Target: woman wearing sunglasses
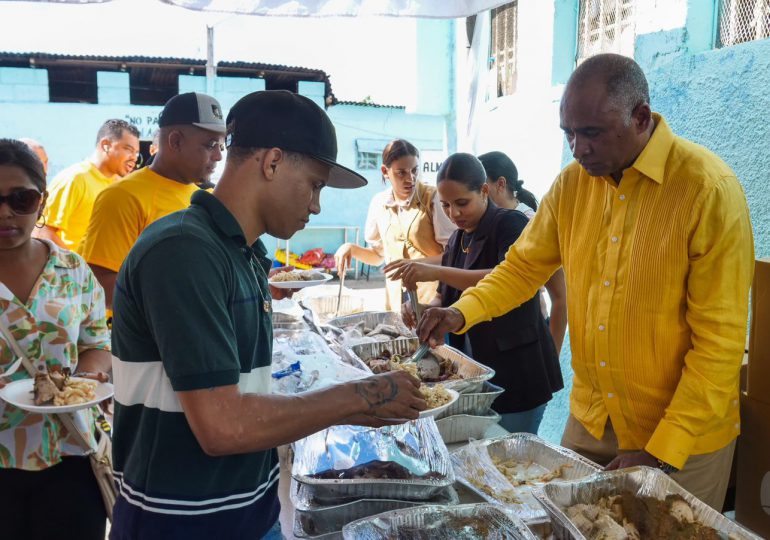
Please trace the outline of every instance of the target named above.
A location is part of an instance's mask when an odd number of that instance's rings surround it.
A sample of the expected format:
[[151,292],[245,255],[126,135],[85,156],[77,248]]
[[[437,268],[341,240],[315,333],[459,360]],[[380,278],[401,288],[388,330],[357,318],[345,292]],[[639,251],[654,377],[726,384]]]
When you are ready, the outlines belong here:
[[[83,259],[49,241],[31,237],[46,201],[46,182],[42,164],[23,142],[0,138],[0,326],[0,387],[12,381],[31,377],[24,367],[4,377],[5,372],[17,359],[6,335],[11,336],[24,354],[40,372],[59,365],[104,381],[110,368],[109,337],[106,325],[103,292]],[[0,510],[4,538],[51,539],[54,530],[68,537],[88,540],[104,539],[106,516],[100,492],[84,449],[64,430],[57,417],[26,412],[0,400]],[[87,411],[80,416],[87,425],[94,425],[93,412]]]

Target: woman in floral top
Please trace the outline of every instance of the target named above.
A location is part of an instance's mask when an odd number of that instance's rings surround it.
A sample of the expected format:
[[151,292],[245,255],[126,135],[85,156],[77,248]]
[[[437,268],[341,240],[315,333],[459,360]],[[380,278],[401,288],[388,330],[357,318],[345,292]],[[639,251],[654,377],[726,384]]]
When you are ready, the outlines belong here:
[[[109,336],[106,324],[103,291],[82,258],[47,241],[30,238],[45,205],[46,184],[42,163],[22,142],[0,138],[0,319],[38,369],[59,365],[105,380],[110,369]],[[0,400],[0,537],[13,539],[75,538],[85,540],[104,538],[106,516],[98,487],[85,452],[53,416],[28,413]],[[7,341],[0,334],[0,386],[30,376],[22,367],[8,378],[1,375],[16,359]],[[93,416],[88,412],[88,421],[93,424]]]

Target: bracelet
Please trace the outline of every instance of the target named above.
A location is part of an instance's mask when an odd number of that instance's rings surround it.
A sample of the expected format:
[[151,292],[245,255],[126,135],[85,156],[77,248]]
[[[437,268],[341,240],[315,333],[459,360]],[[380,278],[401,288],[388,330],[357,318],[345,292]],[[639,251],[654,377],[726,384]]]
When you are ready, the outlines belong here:
[[664,473],[668,475],[675,473],[679,471],[679,469],[657,458],[655,458],[657,462],[659,469]]

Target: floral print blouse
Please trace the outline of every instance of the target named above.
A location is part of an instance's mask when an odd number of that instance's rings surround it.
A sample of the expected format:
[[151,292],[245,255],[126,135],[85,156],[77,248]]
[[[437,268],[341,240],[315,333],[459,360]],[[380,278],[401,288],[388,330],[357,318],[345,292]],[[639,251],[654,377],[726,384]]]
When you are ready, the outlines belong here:
[[[5,285],[0,281],[0,317],[27,356],[39,369],[58,364],[76,371],[79,354],[91,349],[110,350],[110,339],[105,316],[104,292],[86,263],[79,255],[63,249],[44,239],[49,248],[49,257],[31,293],[29,301],[25,304],[13,295]],[[42,470],[60,462],[63,456],[85,455],[83,448],[67,434],[55,416],[24,412],[0,399],[0,467],[30,470]],[[15,354],[0,333],[0,374],[16,360]],[[31,377],[22,366],[8,379],[15,380]],[[94,424],[94,412],[86,410],[79,413],[90,426]]]

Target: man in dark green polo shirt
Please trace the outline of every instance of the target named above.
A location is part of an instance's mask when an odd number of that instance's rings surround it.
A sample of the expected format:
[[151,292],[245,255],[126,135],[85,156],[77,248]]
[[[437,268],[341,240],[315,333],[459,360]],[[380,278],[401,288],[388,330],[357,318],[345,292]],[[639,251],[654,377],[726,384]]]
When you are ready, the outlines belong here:
[[323,110],[305,97],[283,91],[256,92],[241,99],[228,114],[228,155],[224,173],[213,195],[202,191],[194,194],[190,208],[158,220],[144,231],[120,269],[115,293],[113,335],[115,394],[114,467],[120,490],[110,535],[112,539],[216,539],[262,538],[277,521],[279,510],[277,495],[278,463],[274,448],[340,422],[376,426],[392,423],[384,418],[414,419],[426,405],[419,392],[419,381],[403,372],[381,375],[293,397],[269,394],[272,337],[270,292],[266,274],[269,264],[259,237],[264,233],[287,239],[306,224],[310,215],[320,213],[319,194],[324,185],[350,189],[367,183],[362,177],[336,163],[337,146],[334,128]]

